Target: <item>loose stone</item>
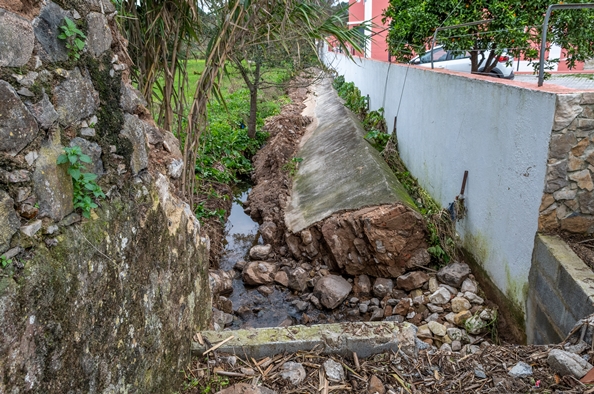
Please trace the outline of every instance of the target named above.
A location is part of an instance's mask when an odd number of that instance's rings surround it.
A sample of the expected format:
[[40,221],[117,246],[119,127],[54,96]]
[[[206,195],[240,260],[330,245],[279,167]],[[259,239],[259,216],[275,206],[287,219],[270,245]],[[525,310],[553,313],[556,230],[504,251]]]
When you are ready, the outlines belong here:
[[393,289],[393,282],[391,279],[381,278],[377,278],[374,283],[373,288],[373,292],[376,297],[381,298],[382,298],[391,293]]
[[461,312],[465,310],[469,310],[471,308],[471,304],[466,298],[460,297],[455,297],[451,302],[451,307],[452,311],[456,313]]
[[434,293],[429,296],[429,299],[432,304],[441,305],[445,304],[449,301],[451,297],[451,293],[446,289],[442,287],[439,287]]
[[533,374],[532,367],[524,362],[519,361],[508,373],[509,375],[513,377],[519,378],[531,376]]
[[323,365],[323,366],[328,380],[334,382],[342,382],[345,377],[343,368],[341,364],[331,359],[326,360]]
[[293,362],[287,362],[282,365],[281,371],[281,377],[289,382],[294,385],[298,385],[302,383],[307,375],[305,369],[301,363]]
[[437,274],[437,278],[443,283],[457,288],[461,286],[462,282],[470,275],[471,271],[469,266],[465,263],[455,262],[451,264],[440,269]]

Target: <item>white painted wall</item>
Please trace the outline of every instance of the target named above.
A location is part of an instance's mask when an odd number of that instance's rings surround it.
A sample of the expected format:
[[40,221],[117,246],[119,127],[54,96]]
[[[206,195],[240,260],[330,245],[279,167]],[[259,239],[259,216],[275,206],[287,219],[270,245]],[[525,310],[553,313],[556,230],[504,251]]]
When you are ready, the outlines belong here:
[[555,94],[452,74],[365,59],[353,63],[340,54],[326,53],[327,64],[361,89],[363,95],[369,94],[371,109],[385,108],[385,117],[390,131],[395,117],[398,113],[397,131],[400,153],[407,167],[425,189],[444,207],[448,206],[460,191],[464,170],[469,171],[466,193],[467,217],[457,224],[457,230],[465,246],[489,274],[493,281],[520,309],[524,310],[532,252],[538,221],[539,208],[543,193],[549,142],[556,102]]

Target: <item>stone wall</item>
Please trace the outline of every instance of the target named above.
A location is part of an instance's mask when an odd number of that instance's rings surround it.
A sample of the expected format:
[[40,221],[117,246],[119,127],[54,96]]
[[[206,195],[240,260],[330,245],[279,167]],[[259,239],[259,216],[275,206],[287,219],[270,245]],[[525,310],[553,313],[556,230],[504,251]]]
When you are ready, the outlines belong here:
[[528,339],[528,343],[535,344],[544,344],[559,343],[567,336],[578,320],[594,312],[594,286],[592,282],[592,272],[564,241],[558,237],[538,234],[536,238],[531,270],[529,280],[531,290],[527,302],[527,315],[526,319]]
[[557,103],[553,128],[550,143],[545,188],[540,209],[539,226],[539,231],[550,231],[563,230],[575,233],[594,233],[594,183],[592,177],[594,170],[594,92],[587,93],[561,94],[557,96]]
[[[180,200],[171,180],[180,176],[181,156],[177,139],[169,132],[156,127],[139,94],[129,83],[124,42],[117,30],[114,7],[108,0],[0,1],[0,253],[6,266],[0,266],[0,393],[68,393],[173,392],[179,388],[179,371],[189,363],[191,337],[195,331],[206,327],[211,311],[207,272],[209,240],[201,234],[199,224],[187,204]],[[77,146],[92,159],[85,170],[96,174],[106,196],[86,219],[73,204],[73,184],[66,165],[57,165],[57,159],[66,146]],[[57,36],[66,16],[86,33],[85,48],[76,60]]]

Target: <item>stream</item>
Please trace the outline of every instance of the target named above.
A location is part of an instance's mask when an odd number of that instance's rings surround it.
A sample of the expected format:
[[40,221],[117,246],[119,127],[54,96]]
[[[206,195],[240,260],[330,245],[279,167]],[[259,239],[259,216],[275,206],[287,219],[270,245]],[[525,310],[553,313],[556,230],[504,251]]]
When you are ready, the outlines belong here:
[[[279,286],[272,285],[267,286],[274,291],[268,297],[260,293],[256,287],[246,286],[241,277],[241,273],[237,271],[233,282],[233,291],[227,298],[233,302],[233,312],[236,317],[231,328],[242,328],[251,327],[256,328],[277,326],[287,319],[298,319],[302,316],[289,301],[295,298],[288,289],[280,290]],[[258,231],[258,223],[254,222],[244,211],[243,204],[247,199],[250,191],[249,186],[245,185],[234,193],[234,198],[230,214],[225,227],[225,247],[220,260],[220,268],[226,271],[232,270],[238,261],[249,259],[248,254],[251,247],[258,244],[262,244],[262,240]]]

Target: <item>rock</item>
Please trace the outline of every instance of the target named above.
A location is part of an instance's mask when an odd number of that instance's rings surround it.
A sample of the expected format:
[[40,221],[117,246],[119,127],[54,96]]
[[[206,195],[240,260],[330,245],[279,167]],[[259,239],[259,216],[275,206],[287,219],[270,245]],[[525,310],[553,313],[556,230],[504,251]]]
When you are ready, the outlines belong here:
[[[325,242],[334,260],[340,263],[343,270],[348,274],[354,276],[364,274],[382,278],[395,278],[418,265],[424,266],[430,262],[425,235],[425,226],[421,215],[400,203],[385,205],[337,214],[324,220],[321,230]],[[364,235],[366,241],[359,237]],[[349,222],[351,225],[342,225]]]
[[274,293],[274,289],[271,288],[267,286],[259,286],[257,289],[259,293],[265,296],[268,296]]
[[292,318],[291,317],[287,317],[277,326],[280,327],[288,327],[294,325],[294,322]]
[[461,341],[462,339],[462,332],[459,328],[451,327],[449,328],[447,328],[446,333],[452,340],[453,341]]
[[298,385],[303,382],[307,375],[305,369],[301,363],[293,362],[285,362],[281,368],[280,372],[281,378],[289,382],[293,385]]
[[148,121],[144,120],[144,129],[147,142],[151,145],[156,145],[162,143],[164,140],[164,135],[156,125],[152,121]]
[[3,97],[0,101],[0,151],[6,152],[13,156],[17,154],[29,144],[36,137],[38,130],[38,126],[34,117],[23,103],[12,86],[5,81],[0,80],[0,97]]
[[223,312],[215,308],[213,308],[213,315],[212,313],[213,322],[217,323],[220,327],[225,327],[231,325],[233,321],[233,315]]
[[20,67],[25,65],[31,57],[34,47],[34,36],[33,29],[30,22],[14,13],[3,10],[0,14],[0,67]]
[[407,355],[414,358],[418,357],[417,336],[417,332],[418,328],[414,325],[406,322],[400,325],[399,329],[396,333],[396,339],[399,345],[401,351],[403,351]]
[[437,336],[443,337],[447,334],[447,330],[445,326],[435,321],[430,321],[427,325],[431,332]]
[[22,217],[26,219],[32,219],[37,216],[39,210],[32,205],[24,203],[19,206],[17,210],[18,214]]
[[456,296],[458,294],[458,290],[455,288],[449,285],[444,284],[440,284],[439,287],[442,287],[448,290],[452,296]]
[[233,268],[238,271],[243,271],[243,270],[247,264],[247,262],[243,260],[240,260],[236,262]]
[[552,370],[563,376],[571,375],[578,379],[580,379],[594,367],[578,355],[573,353],[558,349],[552,349],[549,354],[547,361]]
[[594,188],[594,183],[592,180],[590,170],[586,169],[584,170],[568,174],[569,179],[575,181],[580,189],[584,189],[591,192]]
[[271,262],[256,261],[247,263],[243,270],[242,275],[244,282],[249,285],[257,285],[270,284],[274,282],[274,278],[277,271],[277,265]]
[[268,388],[260,386],[253,386],[249,384],[245,383],[239,383],[220,391],[214,394],[277,394],[277,392]]
[[366,275],[361,275],[355,278],[355,293],[358,294],[365,295],[369,295],[371,292],[371,283],[370,278]]
[[443,343],[440,348],[439,350],[443,353],[447,354],[451,354],[452,353],[452,349],[450,344],[446,343]]
[[350,283],[340,276],[332,275],[328,275],[318,280],[315,285],[314,290],[314,295],[318,297],[322,305],[329,309],[335,309],[341,302],[345,300],[352,289],[352,287]]
[[482,368],[475,368],[474,373],[475,377],[476,377],[479,379],[486,379],[487,377],[487,376]]
[[571,132],[561,134],[559,133],[552,134],[549,145],[549,157],[556,159],[561,159],[565,158],[570,150],[577,142],[576,136]]
[[271,252],[273,247],[269,244],[266,245],[256,245],[251,248],[249,252],[249,255],[252,260],[265,260]]
[[561,94],[557,95],[557,105],[554,117],[554,121],[553,130],[556,131],[561,130],[570,125],[573,121],[584,109],[580,106],[581,94],[577,93],[575,94]]
[[394,314],[406,316],[410,311],[412,308],[412,304],[411,306],[412,300],[409,298],[404,298],[399,301],[399,302],[394,308],[393,312]]
[[[484,331],[486,327],[487,323],[478,316],[472,316],[465,321],[464,326],[468,333],[474,335],[478,335],[484,332]],[[465,312],[461,312],[459,313],[463,313]]]
[[35,118],[39,124],[42,129],[48,129],[55,123],[59,116],[59,115],[54,108],[47,95],[48,94],[43,93],[43,98],[38,103],[32,104],[31,102],[27,102],[26,105],[30,112]]
[[458,326],[464,326],[466,321],[472,317],[472,313],[469,311],[462,311],[460,312],[452,315],[452,323]]
[[274,279],[275,282],[285,287],[288,287],[289,280],[286,272],[281,270],[276,273]]
[[233,304],[231,300],[223,296],[219,296],[218,299],[218,305],[220,310],[226,313],[231,314],[233,313]]
[[435,313],[443,313],[444,311],[444,309],[442,307],[435,305],[431,303],[427,303],[426,306],[429,310],[430,312]]
[[316,296],[312,296],[310,297],[310,301],[316,308],[320,309],[322,305],[321,304],[319,299]]
[[30,175],[29,171],[25,170],[16,170],[9,172],[0,169],[0,181],[3,181],[7,183],[13,183],[30,182]]
[[72,178],[67,172],[68,164],[57,165],[57,159],[59,155],[63,153],[63,148],[60,143],[60,137],[59,133],[54,133],[53,140],[43,141],[39,153],[39,157],[36,161],[36,166],[33,176],[33,181],[34,191],[38,199],[40,217],[48,216],[54,220],[59,221],[74,210],[73,201],[73,189]]
[[168,169],[168,174],[171,178],[176,179],[177,179],[182,175],[183,169],[183,160],[179,159],[172,159],[170,163],[169,163],[167,167]]
[[458,288],[460,287],[462,283],[471,273],[470,267],[465,263],[458,262],[454,262],[444,267],[437,272],[437,277],[442,283]]
[[34,33],[38,43],[38,48],[37,53],[43,61],[54,62],[68,61],[68,52],[63,41],[57,38],[61,32],[60,27],[64,22],[64,17],[70,17],[69,13],[65,11],[53,2],[49,1],[43,6],[39,15],[33,22]]
[[24,234],[30,237],[32,237],[41,229],[42,225],[42,221],[41,220],[37,220],[32,223],[28,225],[20,227],[20,231]]
[[301,266],[296,268],[288,271],[288,288],[302,292],[306,290],[308,286],[308,280],[310,279],[308,274]]
[[381,381],[377,376],[373,375],[372,374],[368,384],[368,394],[385,394],[386,390],[385,387]]
[[530,376],[533,374],[532,367],[524,362],[520,361],[508,372],[509,375],[515,378],[521,378]]
[[567,179],[568,160],[560,160],[555,163],[547,164],[546,184],[545,189],[545,193],[552,193],[568,185],[569,181]]
[[307,310],[309,306],[309,303],[305,301],[299,300],[297,300],[292,303],[299,312],[303,312]]
[[221,269],[216,270],[209,270],[209,282],[212,294],[214,295],[221,294],[230,294],[233,290],[233,280],[235,275],[233,271],[225,271]]
[[31,166],[33,165],[39,156],[37,151],[31,151],[25,155],[25,159],[28,165]]
[[82,153],[88,155],[91,159],[91,163],[84,163],[83,168],[83,172],[94,173],[99,177],[104,174],[104,169],[102,159],[101,161],[102,150],[99,144],[87,140],[79,137],[76,137],[70,141],[70,147],[77,146],[81,149]]
[[271,221],[264,221],[259,227],[259,231],[265,243],[272,243],[276,240],[277,236],[277,227],[275,223]]
[[368,309],[368,304],[360,304],[359,307],[359,312],[363,314],[367,313]]
[[419,338],[432,337],[432,335],[433,335],[431,330],[427,324],[419,326],[416,334]]
[[132,143],[133,149],[130,165],[133,174],[136,175],[141,171],[148,167],[148,160],[147,143],[145,129],[145,123],[139,119],[137,115],[124,114],[124,124],[120,134],[128,139]]
[[372,307],[372,314],[370,318],[370,321],[379,321],[383,320],[384,316],[384,309],[383,309],[379,307],[375,306],[376,307]]
[[14,234],[19,230],[20,224],[20,220],[14,209],[14,202],[6,192],[0,189],[0,223],[3,223],[0,227],[0,255],[10,248],[10,242]]
[[428,287],[430,293],[434,293],[439,287],[439,283],[434,275],[429,278]]
[[484,300],[480,297],[474,293],[469,292],[465,292],[464,295],[465,298],[469,300],[472,304],[482,305],[484,302]]
[[324,370],[326,374],[327,380],[334,382],[342,382],[345,377],[343,366],[339,363],[331,359],[329,359],[323,363]]
[[452,351],[457,352],[461,351],[462,345],[461,341],[457,340],[453,340],[451,344]]
[[496,312],[491,309],[484,309],[479,315],[479,317],[483,320],[487,322],[489,322],[493,321],[496,317]]
[[92,115],[96,112],[99,104],[99,95],[94,88],[91,80],[88,75],[83,76],[77,67],[74,70],[67,73],[64,81],[54,88],[54,95],[55,109],[58,114],[58,121],[63,126],[68,126]]
[[451,301],[451,308],[454,313],[456,313],[461,312],[465,310],[470,310],[471,306],[471,304],[466,298],[462,297],[454,297]]
[[478,289],[477,285],[475,281],[469,278],[468,278],[463,281],[463,282],[461,286],[460,292],[464,293],[466,292],[477,293]]
[[381,278],[377,278],[374,283],[373,288],[373,293],[376,297],[381,298],[382,298],[391,293],[393,289],[393,281],[390,279]]
[[446,288],[440,287],[432,294],[429,297],[430,302],[435,305],[441,305],[445,304],[449,302],[451,297],[451,294]]
[[425,272],[419,271],[413,271],[408,273],[397,278],[397,287],[406,291],[410,291],[421,287],[429,280],[429,276]]
[[123,110],[131,114],[135,114],[138,107],[142,106],[146,107],[148,105],[146,101],[140,92],[129,84],[128,83],[124,84],[124,82],[121,87],[120,105]]
[[87,28],[87,38],[86,42],[88,50],[94,57],[98,57],[106,51],[110,49],[112,41],[112,36],[110,27],[109,27],[107,18],[103,14],[96,12],[91,12],[86,16]]

